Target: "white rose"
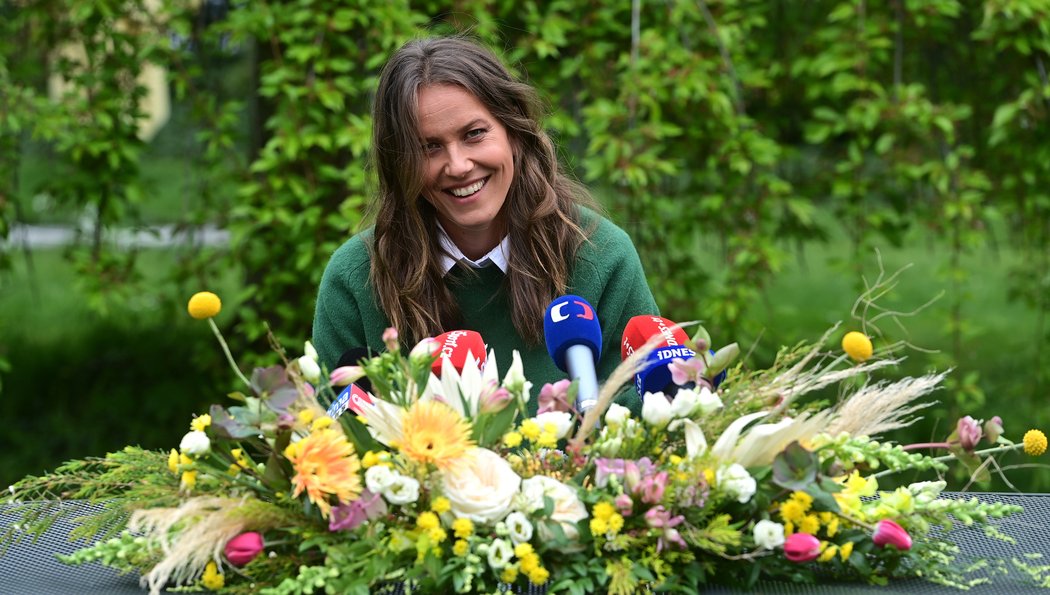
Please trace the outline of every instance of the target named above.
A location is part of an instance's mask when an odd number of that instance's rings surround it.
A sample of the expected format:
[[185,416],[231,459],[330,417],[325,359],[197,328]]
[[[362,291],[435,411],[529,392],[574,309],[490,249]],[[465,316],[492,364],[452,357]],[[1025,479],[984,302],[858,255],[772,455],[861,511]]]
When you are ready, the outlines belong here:
[[365,473],[365,481],[367,489],[374,494],[380,494],[387,490],[393,483],[397,475],[398,475],[389,468],[384,465],[376,465],[369,468]]
[[545,432],[547,424],[553,424],[555,428],[555,434],[557,439],[562,439],[567,435],[572,426],[573,421],[570,413],[559,411],[550,411],[537,415],[534,419],[541,429]]
[[297,359],[303,378],[310,382],[317,383],[320,378],[320,368],[316,361],[308,355],[305,355]]
[[389,503],[397,505],[404,505],[412,503],[418,500],[420,485],[418,481],[411,477],[400,475],[395,475],[393,480],[387,488],[381,494]]
[[[538,475],[527,479],[522,482],[522,492],[529,494],[532,499],[538,494],[541,509],[544,496],[551,498],[555,504],[550,519],[560,524],[563,531],[570,540],[575,541],[579,536],[576,523],[588,517],[585,506],[579,499],[573,488],[550,477]],[[552,532],[541,523],[538,528],[539,536],[546,541],[554,538]]]
[[494,523],[504,518],[509,510],[512,500],[517,493],[521,484],[521,479],[504,459],[490,450],[482,448],[474,448],[455,465],[443,474],[443,483],[444,493],[451,503],[451,510],[458,516],[465,517],[479,523]]
[[510,537],[514,544],[518,544],[527,542],[532,538],[533,532],[533,526],[527,517],[522,512],[512,512],[506,518],[505,522]]
[[671,404],[671,410],[674,418],[689,418],[699,405],[699,395],[695,391],[685,388],[681,388],[675,395]]
[[199,456],[207,453],[210,449],[210,441],[205,432],[201,431],[189,431],[182,439],[180,443],[180,451],[186,455]]
[[509,543],[503,539],[497,538],[492,541],[487,551],[487,560],[490,567],[495,570],[501,570],[510,562],[514,555],[513,549]]
[[643,397],[643,404],[641,413],[644,421],[655,428],[661,428],[667,425],[672,418],[672,412],[670,403],[662,392],[652,393],[646,392]]
[[605,421],[608,426],[619,426],[625,423],[630,417],[630,411],[627,407],[614,403],[609,406],[609,407],[605,415]]
[[785,540],[783,524],[768,520],[761,520],[753,527],[753,536],[756,544],[760,547],[771,550],[784,544]]
[[720,397],[705,386],[701,388],[698,398],[701,414],[707,416],[723,407],[723,403]]
[[749,501],[756,491],[757,485],[755,479],[751,477],[744,467],[739,464],[735,463],[727,467],[723,466],[716,472],[716,482],[718,487],[732,496],[736,498],[738,502],[745,503]]

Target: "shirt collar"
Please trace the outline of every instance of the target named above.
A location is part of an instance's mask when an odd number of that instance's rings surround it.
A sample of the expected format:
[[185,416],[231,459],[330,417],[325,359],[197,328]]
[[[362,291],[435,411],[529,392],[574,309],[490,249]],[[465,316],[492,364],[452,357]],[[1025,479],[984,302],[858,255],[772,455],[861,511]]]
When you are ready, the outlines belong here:
[[473,268],[483,268],[491,264],[497,266],[505,275],[508,270],[509,236],[504,236],[500,243],[496,245],[493,249],[476,261],[466,257],[457,245],[453,242],[440,222],[436,222],[438,227],[440,244],[443,249],[441,256],[441,262],[443,270],[443,274],[447,274],[457,263],[461,262]]

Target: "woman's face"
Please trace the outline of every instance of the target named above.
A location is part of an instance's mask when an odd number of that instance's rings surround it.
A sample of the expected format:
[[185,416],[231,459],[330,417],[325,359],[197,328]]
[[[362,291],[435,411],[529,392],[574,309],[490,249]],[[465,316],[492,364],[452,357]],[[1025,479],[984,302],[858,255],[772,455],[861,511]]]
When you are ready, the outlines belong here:
[[500,212],[505,202],[514,174],[512,147],[505,128],[475,96],[460,87],[452,85],[433,85],[420,88],[418,96],[418,117],[425,167],[423,195],[436,209],[438,218],[451,238],[465,255],[473,259],[480,258],[499,243],[505,231]]

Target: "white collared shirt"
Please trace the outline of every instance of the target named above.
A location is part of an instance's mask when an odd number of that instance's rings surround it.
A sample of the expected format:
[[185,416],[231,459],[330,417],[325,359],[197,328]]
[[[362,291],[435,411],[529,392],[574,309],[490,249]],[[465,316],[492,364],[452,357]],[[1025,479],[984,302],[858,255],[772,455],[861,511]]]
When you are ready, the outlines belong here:
[[441,259],[443,274],[447,274],[459,261],[473,268],[483,268],[491,264],[495,265],[506,275],[508,268],[509,246],[509,236],[504,236],[500,243],[496,245],[493,249],[476,261],[466,257],[460,249],[451,239],[441,224],[436,221],[439,232],[439,241],[443,250]]

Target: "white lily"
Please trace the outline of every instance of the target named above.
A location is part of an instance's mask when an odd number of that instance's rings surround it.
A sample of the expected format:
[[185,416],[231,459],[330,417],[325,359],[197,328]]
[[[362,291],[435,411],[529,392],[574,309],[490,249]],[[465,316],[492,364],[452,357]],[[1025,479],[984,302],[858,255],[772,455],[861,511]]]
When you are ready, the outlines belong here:
[[669,423],[673,416],[671,404],[662,392],[654,393],[647,392],[643,395],[642,418],[648,424],[656,428],[661,428],[665,426]]
[[746,467],[751,467],[770,464],[778,453],[794,441],[801,441],[811,438],[824,429],[829,421],[830,413],[822,412],[815,415],[804,413],[796,418],[785,418],[776,423],[758,424],[746,430],[744,428],[752,422],[766,416],[769,412],[762,411],[743,416],[734,421],[723,433],[712,448],[712,453],[719,459],[728,463],[737,463]]
[[[503,387],[512,392],[521,392],[524,401],[528,402],[530,398],[531,382],[527,381],[524,375],[523,366],[519,352],[513,349],[512,356],[512,363],[503,380]],[[496,368],[493,362],[491,367]],[[495,360],[489,360],[491,363]]]
[[708,446],[705,435],[699,425],[690,419],[686,419],[681,421],[683,422],[687,454],[688,458],[694,458],[703,455],[707,450]]

